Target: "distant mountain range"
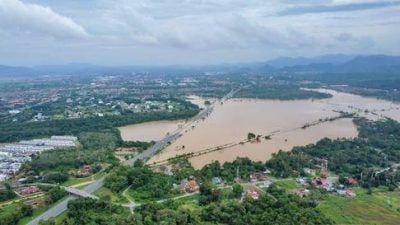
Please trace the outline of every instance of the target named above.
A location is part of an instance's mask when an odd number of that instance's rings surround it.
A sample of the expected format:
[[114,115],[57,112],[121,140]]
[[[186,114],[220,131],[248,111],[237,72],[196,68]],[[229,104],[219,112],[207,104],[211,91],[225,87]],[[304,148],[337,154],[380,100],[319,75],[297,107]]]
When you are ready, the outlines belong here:
[[326,62],[321,62],[317,60],[313,61],[309,64],[300,64],[292,66],[287,66],[279,69],[280,72],[292,72],[294,73],[299,72],[304,73],[308,72],[313,73],[324,73],[328,72],[341,73],[355,73],[378,72],[400,72],[400,56],[374,55],[367,56],[356,56],[346,61],[340,63]]
[[5,77],[44,75],[101,75],[145,73],[152,74],[185,74],[189,73],[196,74],[211,74],[248,73],[281,73],[285,74],[290,73],[355,73],[378,72],[400,72],[400,56],[376,55],[360,56],[337,54],[335,55],[325,55],[308,58],[304,57],[292,58],[287,57],[271,60],[266,62],[248,63],[226,64],[195,66],[184,66],[180,65],[162,66],[129,66],[109,67],[86,64],[45,65],[30,67],[17,67],[0,65],[0,76]]
[[301,66],[313,64],[330,64],[337,65],[345,63],[355,58],[355,56],[353,55],[337,54],[333,54],[331,55],[325,55],[314,57],[307,58],[305,57],[296,57],[298,58],[285,57],[279,58],[265,62],[269,65],[275,68],[280,69],[286,67]]

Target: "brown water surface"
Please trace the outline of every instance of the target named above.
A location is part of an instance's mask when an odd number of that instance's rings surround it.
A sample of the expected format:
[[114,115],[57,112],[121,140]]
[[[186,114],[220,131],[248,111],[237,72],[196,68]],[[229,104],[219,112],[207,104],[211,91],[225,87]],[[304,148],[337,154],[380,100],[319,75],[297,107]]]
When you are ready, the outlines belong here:
[[[246,139],[249,132],[262,135],[272,135],[270,140],[261,139],[260,143],[246,143],[189,159],[195,168],[199,168],[215,160],[222,162],[231,161],[239,157],[247,157],[251,159],[264,161],[270,158],[271,154],[280,150],[289,151],[295,146],[300,146],[314,143],[325,137],[333,139],[340,138],[349,138],[356,137],[358,133],[356,128],[351,119],[341,119],[330,122],[326,122],[304,129],[300,128],[305,124],[315,122],[321,119],[330,118],[340,115],[337,111],[351,112],[375,120],[389,117],[396,120],[400,120],[400,105],[387,101],[323,89],[317,91],[330,93],[334,96],[330,99],[314,100],[301,100],[287,101],[271,100],[237,99],[228,100],[222,104],[218,102],[215,106],[214,111],[205,120],[195,123],[194,127],[187,128],[181,137],[149,161],[149,164],[160,161],[182,154],[199,151],[230,143],[238,143]],[[128,132],[124,132],[124,128],[120,128],[124,141],[128,138],[139,140],[159,140],[168,132],[175,130],[182,122],[162,121],[128,126]],[[194,97],[198,105],[204,100]]]

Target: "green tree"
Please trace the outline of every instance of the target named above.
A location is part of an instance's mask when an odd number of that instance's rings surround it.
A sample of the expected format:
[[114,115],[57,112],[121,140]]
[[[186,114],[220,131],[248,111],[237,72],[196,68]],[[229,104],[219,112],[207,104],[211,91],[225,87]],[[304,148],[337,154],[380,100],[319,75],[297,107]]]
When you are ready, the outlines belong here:
[[248,141],[249,140],[252,140],[256,138],[256,135],[253,133],[249,132],[247,136]]
[[242,196],[243,190],[243,189],[242,185],[238,184],[235,184],[232,186],[233,190],[234,197],[238,198]]

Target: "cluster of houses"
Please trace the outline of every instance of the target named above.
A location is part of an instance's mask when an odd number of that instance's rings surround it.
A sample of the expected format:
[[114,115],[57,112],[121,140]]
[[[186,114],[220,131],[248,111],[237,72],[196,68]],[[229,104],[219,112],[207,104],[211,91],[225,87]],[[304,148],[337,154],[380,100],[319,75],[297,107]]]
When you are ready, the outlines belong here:
[[[99,100],[94,103],[90,103],[96,100],[92,98],[87,103],[88,107],[77,106],[70,110],[67,110],[68,118],[71,119],[82,118],[87,114],[92,115],[96,115],[99,117],[103,117],[106,115],[119,115],[121,114],[118,108],[121,108],[125,110],[129,110],[136,113],[145,112],[162,111],[166,110],[171,111],[175,108],[175,104],[168,100],[167,102],[156,101],[152,101],[148,100],[144,102],[138,103],[131,103],[129,104],[121,100],[117,101],[103,102],[103,100]],[[67,99],[67,103],[73,103],[73,99]]]
[[196,192],[199,188],[199,186],[195,178],[196,177],[190,176],[189,179],[185,179],[181,180],[180,184],[175,187],[180,191],[178,192],[185,193],[191,193]]
[[271,173],[269,172],[271,171],[267,170],[263,172],[257,172],[249,175],[249,177],[251,184],[247,185],[244,186],[244,192],[247,196],[256,200],[263,194],[263,192],[261,188],[269,188],[273,183],[273,182],[267,174]]
[[17,143],[8,144],[0,145],[0,181],[3,181],[8,178],[8,176],[16,173],[21,167],[23,162],[31,160],[31,155],[39,153],[46,151],[57,149],[63,149],[71,147],[75,147],[77,144],[77,137],[71,136],[52,136],[51,138],[43,139],[36,139],[24,141],[21,141]]
[[338,182],[337,177],[328,177],[326,173],[321,173],[320,176],[313,176],[312,178],[302,177],[296,178],[296,181],[301,187],[294,190],[294,193],[302,197],[307,196],[310,192],[309,188],[312,187],[332,193],[335,193],[342,196],[354,197],[357,195],[353,191],[351,187],[357,185],[358,183],[357,179],[351,176],[346,178],[347,187],[341,184],[337,184]]

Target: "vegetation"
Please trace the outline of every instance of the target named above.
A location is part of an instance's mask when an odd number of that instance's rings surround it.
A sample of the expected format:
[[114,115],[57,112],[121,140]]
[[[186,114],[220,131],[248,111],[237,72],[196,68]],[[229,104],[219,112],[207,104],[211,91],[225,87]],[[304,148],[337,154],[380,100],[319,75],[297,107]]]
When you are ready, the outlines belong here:
[[113,169],[110,174],[106,177],[105,182],[105,186],[115,193],[119,193],[129,187],[131,188],[130,194],[135,200],[139,201],[148,200],[152,200],[170,197],[174,194],[173,185],[174,181],[172,177],[161,173],[154,172],[150,169],[146,167],[124,167],[120,166]]
[[273,83],[269,82],[264,82],[266,83],[262,83],[255,85],[253,85],[249,88],[243,89],[238,92],[234,97],[241,98],[250,98],[271,99],[286,100],[309,99],[317,99],[328,98],[332,96],[329,94],[312,91],[304,90],[300,88],[300,86],[293,84],[278,84],[274,82]]
[[63,189],[58,186],[50,188],[48,191],[47,191],[45,196],[45,200],[47,204],[51,204],[56,202],[63,198],[63,197],[67,196],[67,194],[64,189]]
[[0,208],[0,224],[3,225],[13,225],[18,224],[18,223],[22,218],[27,217],[32,215],[33,211],[32,207],[28,205],[24,204],[12,204],[14,205],[7,206]]
[[310,80],[314,81],[319,82],[326,85],[347,85],[345,86],[336,86],[330,87],[338,90],[366,96],[375,97],[395,101],[400,101],[400,92],[398,89],[400,86],[400,81],[398,73],[387,73],[383,72],[379,74],[373,73],[354,73],[350,74],[346,73],[321,73],[297,74],[294,79],[299,80]]
[[189,118],[197,114],[200,111],[196,105],[188,104],[187,103],[186,110],[174,112],[161,112],[139,113],[127,112],[119,116],[110,116],[64,120],[52,120],[40,122],[6,123],[0,123],[0,142],[9,142],[40,137],[47,137],[53,135],[78,135],[84,132],[95,132],[112,129],[112,128],[125,125],[145,122],[159,120],[172,120]]
[[400,219],[400,194],[398,191],[394,192],[390,192],[380,189],[373,189],[373,194],[368,194],[365,189],[356,188],[357,196],[353,198],[348,198],[332,195],[326,197],[318,207],[324,214],[338,224],[382,224],[393,225],[397,224]]
[[304,175],[303,168],[311,168],[315,167],[320,159],[324,159],[328,161],[328,170],[342,176],[353,176],[360,180],[362,187],[376,187],[380,185],[393,186],[400,181],[400,173],[393,166],[400,162],[399,142],[400,136],[400,123],[389,119],[376,122],[369,121],[365,119],[357,118],[355,121],[359,128],[359,137],[352,140],[334,140],[324,139],[314,144],[302,147],[296,147],[290,152],[285,152],[281,151],[272,155],[274,156],[267,163],[268,168],[272,169],[274,175],[280,177]]
[[129,215],[129,210],[125,208],[118,206],[113,205],[109,203],[103,201],[99,201],[88,198],[79,198],[68,203],[68,210],[66,218],[62,223],[71,225],[94,224],[120,225],[127,225],[134,224]]
[[221,200],[221,190],[218,189],[212,186],[211,182],[207,181],[200,185],[200,189],[199,204],[202,205],[207,205],[214,202],[220,202]]
[[149,142],[137,141],[124,141],[121,145],[120,147],[133,148],[139,152],[139,153],[142,152],[148,148],[155,144],[155,142],[153,141]]
[[228,200],[221,202],[213,202],[205,206],[198,208],[191,208],[179,201],[170,201],[163,203],[151,203],[143,205],[135,209],[135,214],[129,215],[128,211],[120,206],[116,206],[106,202],[89,199],[79,199],[71,201],[68,206],[68,212],[66,217],[63,222],[74,225],[95,223],[98,224],[123,224],[121,225],[136,224],[148,225],[157,224],[174,224],[178,225],[195,224],[228,224],[237,225],[252,224],[256,225],[261,224],[330,224],[334,223],[324,216],[318,208],[313,204],[296,196],[288,194],[282,190],[274,188],[269,188],[267,194],[258,200],[247,198],[242,202]]
[[6,183],[5,183],[4,187],[1,187],[0,192],[0,202],[1,202],[12,199],[16,197],[16,194],[13,192],[11,187],[10,184]]
[[22,171],[30,174],[31,175],[37,175],[42,177],[42,182],[51,183],[64,183],[71,178],[71,170],[76,170],[85,165],[92,165],[92,173],[98,172],[101,168],[100,163],[118,164],[118,161],[113,154],[114,148],[120,145],[121,141],[116,132],[85,132],[78,135],[81,146],[78,147],[62,150],[47,151],[37,155],[32,155],[32,160],[25,163],[22,168]]
[[229,183],[233,182],[237,175],[244,181],[248,181],[251,173],[257,172],[264,171],[266,167],[264,163],[260,162],[254,162],[247,158],[238,158],[232,162],[226,162],[222,165],[217,161],[214,162],[203,167],[199,172],[199,176],[204,180],[210,180],[214,177],[221,177],[225,181]]

